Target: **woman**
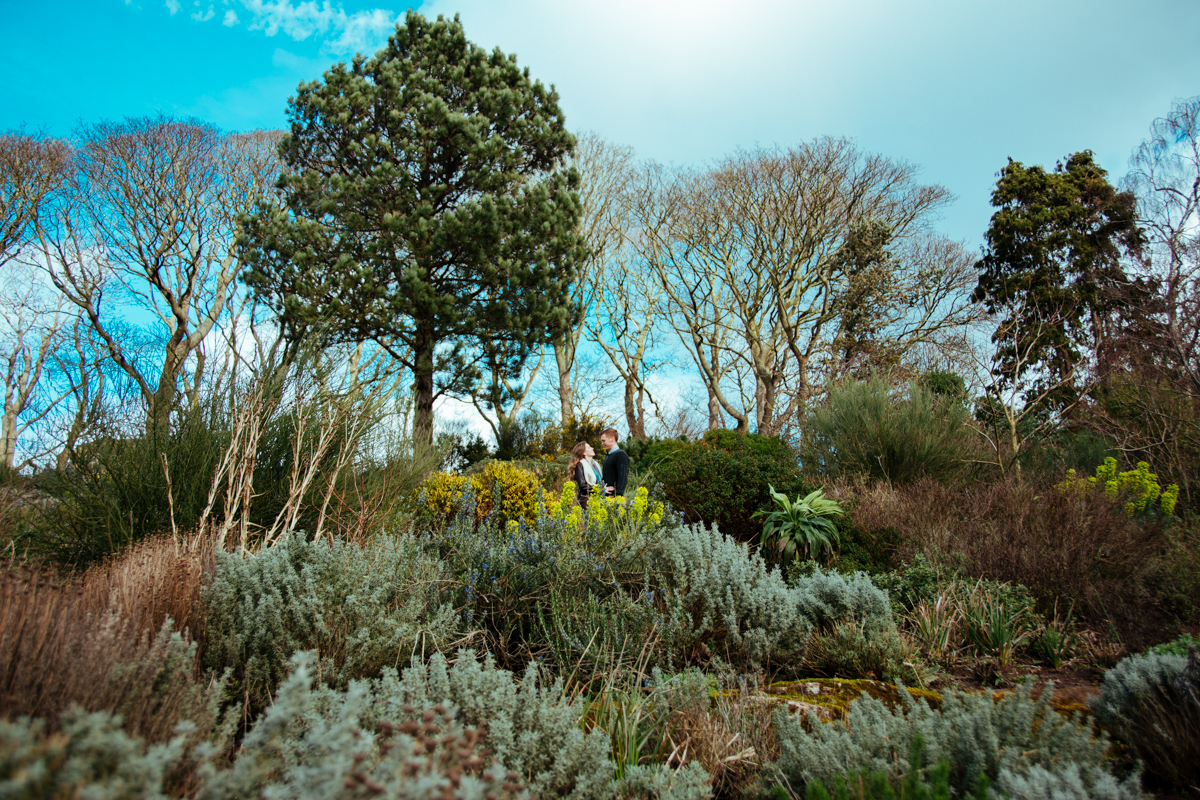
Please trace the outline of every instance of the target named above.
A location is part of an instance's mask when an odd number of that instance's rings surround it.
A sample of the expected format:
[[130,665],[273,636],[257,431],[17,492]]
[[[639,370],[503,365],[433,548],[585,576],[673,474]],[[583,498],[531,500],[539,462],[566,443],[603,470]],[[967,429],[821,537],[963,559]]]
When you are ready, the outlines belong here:
[[576,503],[586,510],[589,497],[600,482],[602,472],[600,467],[594,460],[595,451],[587,442],[580,442],[571,449],[571,457],[568,469],[568,476],[576,485]]

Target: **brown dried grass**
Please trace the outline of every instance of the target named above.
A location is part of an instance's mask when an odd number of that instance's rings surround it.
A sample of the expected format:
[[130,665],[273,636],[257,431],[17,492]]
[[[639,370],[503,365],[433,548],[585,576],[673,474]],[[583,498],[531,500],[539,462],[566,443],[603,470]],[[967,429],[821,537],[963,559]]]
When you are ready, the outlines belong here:
[[203,730],[215,725],[218,684],[203,678],[196,661],[196,650],[184,635],[174,633],[169,622],[155,635],[109,609],[98,613],[88,610],[80,580],[62,580],[39,568],[10,563],[0,574],[0,715],[10,718],[27,715],[44,718],[52,730],[56,728],[63,712],[74,706],[123,715],[128,733],[154,741],[169,739],[179,719],[192,719]]
[[80,587],[85,610],[92,613],[112,611],[133,622],[138,631],[158,632],[169,618],[174,621],[175,630],[188,632],[193,640],[202,641],[205,631],[203,608],[200,599],[206,574],[211,574],[216,566],[213,540],[209,537],[184,539],[167,534],[147,538],[91,567],[83,575]]
[[717,798],[743,798],[753,787],[763,766],[778,759],[779,747],[774,731],[772,708],[765,698],[737,690],[720,693],[706,708],[696,705],[674,711],[669,726],[673,752],[668,762],[677,765],[697,760],[712,778],[713,795]]
[[199,600],[203,571],[212,562],[212,552],[199,544],[177,546],[166,537],[146,541],[78,576],[64,576],[38,565],[12,560],[0,565],[0,715],[9,718],[26,715],[44,718],[51,730],[57,729],[62,713],[73,706],[123,715],[127,732],[154,742],[169,739],[179,719],[193,720],[203,736],[215,728],[221,695],[220,682],[203,677],[191,631],[203,631],[203,617]]

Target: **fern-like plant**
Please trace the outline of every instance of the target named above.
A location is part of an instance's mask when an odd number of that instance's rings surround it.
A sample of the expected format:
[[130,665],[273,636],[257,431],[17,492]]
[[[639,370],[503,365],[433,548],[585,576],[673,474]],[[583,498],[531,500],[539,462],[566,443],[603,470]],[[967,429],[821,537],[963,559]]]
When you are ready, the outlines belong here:
[[823,552],[832,552],[839,535],[829,517],[838,516],[845,512],[840,504],[825,497],[822,489],[818,489],[793,502],[787,495],[776,491],[773,486],[769,486],[769,492],[775,507],[772,511],[757,511],[753,516],[766,518],[761,539],[762,549],[782,564],[798,559],[818,559]]

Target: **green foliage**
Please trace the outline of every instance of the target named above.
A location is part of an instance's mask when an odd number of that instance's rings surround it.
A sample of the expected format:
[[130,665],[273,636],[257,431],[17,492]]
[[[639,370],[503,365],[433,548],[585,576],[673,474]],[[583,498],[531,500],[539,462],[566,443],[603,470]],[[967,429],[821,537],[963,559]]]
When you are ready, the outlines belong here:
[[1186,656],[1190,648],[1200,648],[1200,637],[1193,636],[1189,634],[1185,633],[1172,641],[1159,644],[1151,647],[1146,650],[1147,654]]
[[873,377],[865,381],[843,383],[831,388],[823,404],[814,409],[806,421],[803,459],[806,469],[826,476],[859,475],[900,484],[910,484],[925,476],[943,481],[959,475],[970,451],[971,431],[967,426],[968,414],[962,403],[939,399],[930,391],[917,384],[909,385],[906,397],[894,398],[890,385],[881,378]]
[[[1097,467],[1095,475],[1087,479],[1087,487],[1102,490],[1109,499],[1126,498],[1125,510],[1132,516],[1146,514],[1158,501],[1158,510],[1167,515],[1173,514],[1180,488],[1173,484],[1163,489],[1159,483],[1156,475],[1149,472],[1148,462],[1139,462],[1134,470],[1119,472],[1116,459],[1108,456],[1103,464]],[[1067,483],[1072,486],[1078,483],[1073,469],[1067,472]]]
[[650,470],[655,470],[659,464],[666,461],[682,451],[687,451],[689,443],[686,438],[682,436],[678,438],[662,439],[652,437],[644,439],[632,439],[621,443],[621,447],[630,458],[631,470],[636,473],[643,473]]
[[[1044,691],[1035,701],[1032,697],[1033,682],[1028,682],[1005,696],[947,690],[938,710],[902,691],[903,707],[892,708],[865,694],[851,703],[845,723],[822,723],[813,716],[806,722],[783,712],[776,712],[775,722],[781,748],[780,758],[774,769],[796,791],[818,780],[828,785],[846,773],[883,772],[894,786],[915,770],[933,768],[945,758],[951,765],[949,781],[953,796],[969,795],[983,778],[997,786],[1003,775],[1026,776],[1037,766],[1056,773],[1076,765],[1091,786],[1105,784],[1111,779],[1103,768],[1109,743],[1103,733],[1095,735],[1087,721],[1058,714],[1050,706],[1050,691]],[[917,762],[910,761],[918,735],[925,742]],[[1128,790],[1137,792],[1135,777]]]
[[964,639],[977,655],[984,659],[989,671],[993,665],[997,681],[1001,676],[1000,671],[1010,666],[1017,652],[1033,634],[1033,608],[1006,597],[1004,592],[993,592],[990,588],[979,585],[967,595],[962,607]]
[[[898,800],[949,800],[951,796],[949,780],[950,774],[950,762],[943,757],[935,766],[928,770],[912,769],[902,777],[897,792],[887,772],[881,771],[870,772],[866,771],[834,778],[832,785],[832,794],[820,780],[809,782],[805,792],[805,800]],[[921,735],[913,737],[912,749],[908,761],[910,765],[923,763],[922,753],[924,746]],[[978,800],[984,800],[988,797],[986,778],[977,787],[973,796]]]
[[919,384],[937,398],[965,404],[968,398],[966,384],[963,377],[953,372],[932,370],[925,373],[920,377]]
[[800,662],[804,654],[812,624],[806,616],[803,589],[789,589],[777,570],[772,570],[760,556],[749,552],[748,546],[703,525],[676,528],[656,544],[648,559],[661,575],[662,635],[680,661],[701,647],[730,665],[757,669],[769,661],[781,665]]
[[579,441],[591,443],[598,453],[602,451],[599,442],[601,432],[612,425],[606,418],[595,417],[585,412],[570,419],[565,428],[559,423],[549,423],[538,432],[529,455],[556,456],[568,453]]
[[497,668],[490,654],[480,661],[472,651],[459,651],[452,665],[438,653],[425,664],[415,662],[400,673],[389,666],[379,678],[357,683],[351,691],[342,693],[323,688],[316,691],[316,705],[330,722],[346,714],[346,707],[355,702],[360,726],[377,729],[386,720],[398,723],[419,718],[423,710],[448,702],[457,723],[480,731],[482,744],[503,763],[504,768],[519,773],[535,797],[606,798],[613,766],[608,759],[608,740],[603,733],[586,733],[580,725],[584,702],[564,696],[561,679],[548,684],[536,666],[529,663],[520,681],[513,673]]
[[843,515],[843,507],[835,501],[825,498],[823,490],[818,489],[793,502],[785,495],[775,491],[774,486],[768,486],[769,494],[777,507],[769,512],[757,511],[753,516],[764,516],[766,520],[761,537],[762,549],[774,560],[785,564],[798,559],[817,560],[824,552],[832,551],[838,540],[837,530],[828,517]]
[[[229,440],[229,428],[217,410],[202,408],[179,413],[169,428],[144,430],[132,435],[110,420],[105,434],[76,449],[65,469],[45,472],[37,480],[38,488],[54,499],[21,546],[66,565],[85,566],[150,535],[172,530],[172,518],[177,530],[194,530],[207,503],[210,482]],[[269,485],[265,479],[256,487]],[[172,479],[169,492],[167,475]]]
[[205,658],[211,669],[232,669],[234,679],[252,709],[264,708],[289,670],[289,657],[302,650],[315,649],[322,681],[342,687],[351,679],[376,675],[382,667],[408,659],[413,653],[432,652],[448,641],[457,629],[457,616],[442,600],[443,567],[412,538],[379,535],[365,548],[342,541],[310,541],[296,533],[255,554],[217,554],[216,572],[204,593],[208,616],[208,637]]
[[1144,238],[1136,222],[1136,201],[1131,192],[1117,192],[1089,150],[1072,154],[1052,172],[1010,160],[1001,172],[990,202],[996,208],[987,231],[981,273],[974,297],[1001,321],[993,340],[996,345],[996,388],[1027,382],[1029,398],[1047,392],[1050,406],[1068,404],[1078,395],[1072,378],[1084,352],[1104,347],[1093,318],[1107,319],[1105,330],[1118,330],[1138,315],[1149,295],[1148,287],[1127,277],[1122,269],[1122,254],[1139,253]]
[[628,769],[616,787],[617,797],[644,800],[704,800],[711,796],[710,777],[698,762],[692,761],[676,769],[662,764],[635,765]]
[[812,491],[801,482],[796,455],[787,444],[778,439],[726,430],[715,430],[707,432],[702,442],[668,446],[674,452],[659,462],[654,471],[667,501],[674,507],[685,513],[689,520],[718,525],[722,531],[742,542],[756,542],[761,530],[752,519],[753,513],[769,506],[769,487],[773,486],[786,495],[802,495]]
[[1068,763],[1057,767],[1032,766],[1027,772],[1016,772],[1007,769],[1001,770],[994,784],[992,796],[1009,800],[1101,800],[1139,800],[1144,797],[1136,775],[1119,781],[1116,777],[1098,767]]
[[[440,389],[473,390],[480,376],[478,366],[551,340],[571,323],[575,312],[568,293],[575,265],[587,252],[576,225],[580,211],[577,171],[559,168],[575,147],[554,93],[517,66],[516,58],[469,43],[458,19],[429,21],[411,10],[376,56],[334,65],[320,80],[304,84],[289,102],[290,133],[282,140],[281,206],[265,204],[245,220],[242,242],[248,282],[291,330],[321,324],[334,337],[390,339],[395,352],[411,352],[404,364],[414,372],[417,431],[432,435],[432,401]],[[480,352],[468,357],[466,345]]]
[[0,720],[0,795],[11,800],[55,800],[71,798],[102,798],[106,800],[165,800],[164,782],[183,755],[185,738],[182,734],[169,742],[147,748],[139,739],[128,737],[121,727],[121,719],[105,713],[87,713],[77,709],[64,715],[60,733],[48,735],[43,721],[23,717],[14,721]]
[[1116,737],[1128,745],[1135,757],[1141,760],[1148,775],[1167,785],[1179,788],[1194,786],[1200,781],[1200,662],[1193,647],[1187,656],[1157,653],[1129,656],[1105,673],[1099,696],[1092,701],[1091,707],[1096,719]]
[[902,665],[903,646],[886,593],[877,588],[869,577],[862,573],[847,575],[815,568],[808,576],[793,578],[792,583],[800,614],[812,623],[814,630],[805,658],[805,670],[816,675],[853,678],[894,676]]

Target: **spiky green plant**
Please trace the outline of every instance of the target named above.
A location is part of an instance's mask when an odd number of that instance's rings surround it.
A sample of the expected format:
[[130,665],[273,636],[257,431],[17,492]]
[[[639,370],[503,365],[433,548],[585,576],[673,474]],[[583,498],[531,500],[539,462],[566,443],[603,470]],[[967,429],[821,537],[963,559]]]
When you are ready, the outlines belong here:
[[757,511],[753,516],[766,518],[761,538],[761,546],[764,552],[782,564],[798,559],[817,559],[825,552],[832,552],[839,535],[829,517],[839,516],[845,512],[839,503],[825,497],[822,489],[818,489],[793,502],[787,495],[776,491],[769,484],[769,493],[776,507],[772,511]]

